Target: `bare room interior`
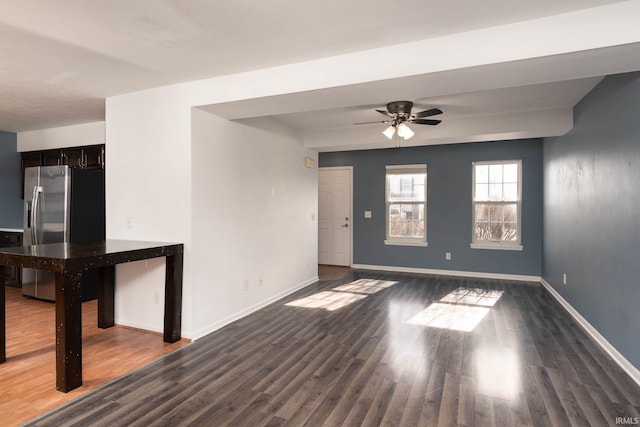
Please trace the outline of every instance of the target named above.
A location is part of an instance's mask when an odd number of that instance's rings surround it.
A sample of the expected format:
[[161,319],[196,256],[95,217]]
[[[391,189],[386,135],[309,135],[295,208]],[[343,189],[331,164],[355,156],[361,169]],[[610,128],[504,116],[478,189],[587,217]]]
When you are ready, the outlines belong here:
[[[640,0],[401,2],[237,2],[119,1],[100,3],[67,0],[4,4],[0,26],[0,248],[0,271],[4,286],[0,372],[0,424],[8,426],[92,425],[367,426],[539,426],[632,425],[640,423],[640,340],[635,327],[639,300],[640,138]],[[54,178],[64,189],[52,196]]]

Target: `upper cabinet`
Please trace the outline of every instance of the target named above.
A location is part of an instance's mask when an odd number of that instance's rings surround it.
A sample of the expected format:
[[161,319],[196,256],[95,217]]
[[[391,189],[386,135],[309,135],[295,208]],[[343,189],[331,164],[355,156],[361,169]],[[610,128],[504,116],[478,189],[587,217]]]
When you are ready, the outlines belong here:
[[61,150],[61,165],[68,165],[72,167],[77,167],[81,168],[84,167],[84,157],[83,148],[72,148],[68,149]]
[[83,147],[84,164],[83,168],[92,169],[104,169],[105,145],[96,145],[94,146]]
[[42,165],[42,156],[41,152],[23,152],[21,156],[22,167],[23,171],[26,167],[38,166]]
[[22,152],[22,159],[23,167],[36,166],[43,166],[66,165],[73,167],[93,169],[104,169],[104,145],[94,145],[96,146],[77,147],[28,152]]
[[40,166],[53,166],[61,164],[61,150],[47,150],[41,152],[41,156],[42,160]]
[[57,149],[39,151],[21,152],[21,186],[20,191],[21,197],[24,197],[24,171],[26,167],[39,166],[66,165],[73,167],[91,169],[105,169],[105,144],[79,147],[72,147]]

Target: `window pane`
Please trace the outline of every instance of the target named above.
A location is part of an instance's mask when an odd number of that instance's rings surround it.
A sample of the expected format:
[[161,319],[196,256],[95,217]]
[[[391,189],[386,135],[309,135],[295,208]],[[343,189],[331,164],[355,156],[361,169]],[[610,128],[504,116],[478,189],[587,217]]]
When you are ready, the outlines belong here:
[[478,201],[485,201],[489,200],[489,185],[487,184],[476,184],[475,200]]
[[519,178],[520,162],[511,162],[507,163],[490,163],[474,165],[474,174],[475,181],[473,207],[475,241],[499,241],[517,242],[521,239],[517,232],[519,217],[518,203],[521,199]]
[[396,216],[391,215],[389,219],[389,236],[392,237],[398,237],[402,235],[401,230],[402,222],[399,216],[400,215]]
[[475,239],[478,240],[489,240],[490,238],[490,230],[489,223],[487,222],[476,222],[475,227]]
[[512,223],[510,222],[508,223],[504,223],[503,230],[502,240],[511,241],[517,241],[517,227],[516,223]]
[[517,220],[517,205],[515,204],[508,204],[504,205],[504,221],[511,222],[516,222]]
[[389,183],[389,201],[425,201],[425,190],[424,186],[426,174],[394,174],[388,175]]
[[493,222],[500,221],[500,223],[503,219],[503,206],[501,205],[490,205],[489,210],[489,220]]
[[502,180],[503,165],[501,164],[496,164],[494,165],[489,165],[489,182],[492,183],[501,183],[503,179]]
[[401,237],[422,237],[422,233],[420,232],[419,225],[419,221],[403,221],[402,226]]
[[488,183],[488,176],[489,172],[488,165],[476,165],[475,168],[475,182],[478,183]]
[[412,220],[414,217],[414,212],[413,205],[409,204],[402,204],[401,207],[401,217],[406,220]]
[[506,164],[503,169],[503,173],[504,175],[503,179],[505,183],[517,183],[518,181],[518,165],[516,164]]
[[501,240],[503,232],[502,227],[502,223],[500,222],[491,222],[490,225],[491,235],[490,240]]
[[387,167],[387,191],[386,200],[388,204],[387,233],[388,238],[407,238],[424,239],[426,235],[425,216],[426,190],[426,165],[414,165],[410,168]]
[[502,201],[502,183],[491,183],[493,184],[489,184],[489,200],[494,201]]
[[503,200],[508,201],[517,201],[518,199],[517,183],[505,183],[503,186]]
[[416,210],[417,210],[418,216],[419,217],[415,219],[418,219],[422,221],[424,221],[425,217],[424,213],[425,205],[423,204],[416,204],[418,205],[414,205]]
[[489,219],[489,206],[485,204],[476,204],[475,207],[475,218],[476,222],[483,221],[488,221]]
[[424,237],[424,204],[390,204],[389,225],[389,237],[414,237],[419,238]]

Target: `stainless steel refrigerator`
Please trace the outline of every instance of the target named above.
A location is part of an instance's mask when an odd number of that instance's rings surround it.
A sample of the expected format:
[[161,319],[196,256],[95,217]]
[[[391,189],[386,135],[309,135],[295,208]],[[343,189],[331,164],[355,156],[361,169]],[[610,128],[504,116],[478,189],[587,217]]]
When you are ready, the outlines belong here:
[[[24,207],[24,231],[23,242],[25,246],[51,243],[74,242],[93,242],[105,239],[105,204],[104,171],[73,168],[66,166],[41,166],[25,168]],[[55,278],[52,272],[33,269],[22,269],[22,295],[55,302]],[[97,297],[97,277],[95,271],[84,271],[81,286],[81,297],[84,302]]]

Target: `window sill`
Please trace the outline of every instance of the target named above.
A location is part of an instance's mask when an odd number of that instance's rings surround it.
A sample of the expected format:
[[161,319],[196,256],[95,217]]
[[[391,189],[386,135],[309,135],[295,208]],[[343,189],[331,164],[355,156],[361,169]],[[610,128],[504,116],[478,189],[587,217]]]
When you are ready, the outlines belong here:
[[424,241],[407,241],[389,240],[385,240],[384,243],[386,245],[408,246],[424,247],[428,247],[428,242]]
[[470,246],[473,249],[501,250],[514,251],[522,251],[524,246],[520,245],[512,244],[488,243],[471,243]]

